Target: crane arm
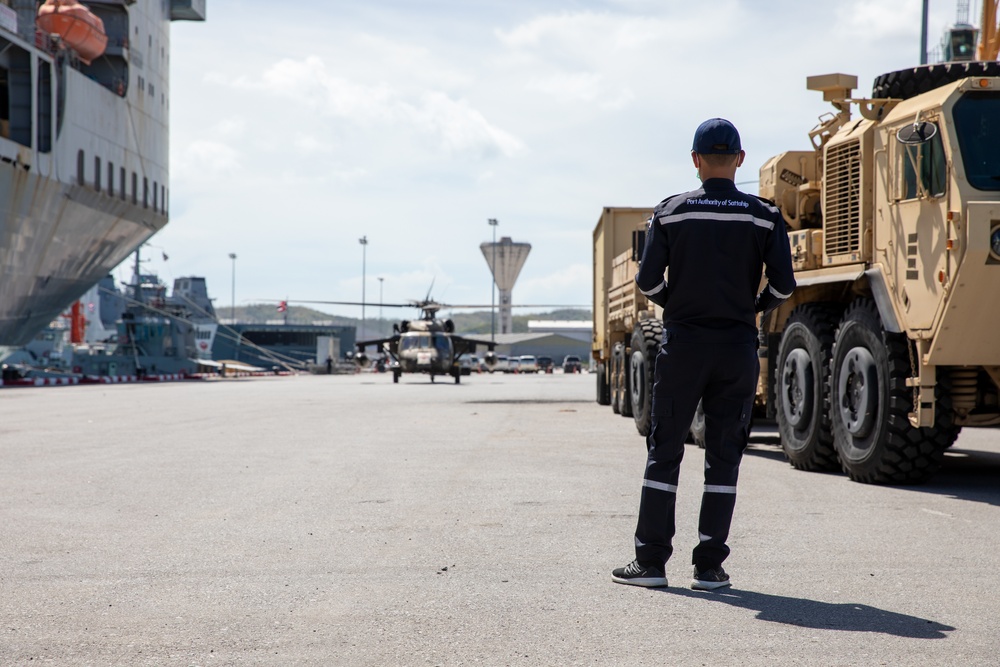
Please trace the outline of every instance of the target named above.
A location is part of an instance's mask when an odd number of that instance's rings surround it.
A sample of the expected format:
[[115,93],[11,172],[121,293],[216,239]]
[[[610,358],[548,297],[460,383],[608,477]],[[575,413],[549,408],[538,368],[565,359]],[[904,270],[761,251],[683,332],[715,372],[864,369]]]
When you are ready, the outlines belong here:
[[1000,26],[998,26],[998,7],[1000,0],[982,0],[981,33],[977,56],[979,61],[996,61],[1000,52]]

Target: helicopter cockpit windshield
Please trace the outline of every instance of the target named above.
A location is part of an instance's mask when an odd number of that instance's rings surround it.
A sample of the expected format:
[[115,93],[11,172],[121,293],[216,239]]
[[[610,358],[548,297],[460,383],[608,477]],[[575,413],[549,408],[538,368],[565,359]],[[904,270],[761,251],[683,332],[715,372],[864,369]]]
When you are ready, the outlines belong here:
[[411,350],[428,350],[433,349],[437,351],[442,358],[446,358],[450,356],[452,348],[452,343],[449,336],[438,332],[428,333],[423,332],[419,333],[405,333],[400,336],[399,347],[400,352]]
[[403,334],[400,338],[399,349],[401,351],[420,349],[426,349],[430,347],[430,335],[425,333],[418,334],[416,333]]
[[451,356],[452,345],[450,337],[436,332],[433,336],[435,348],[439,351],[443,358]]

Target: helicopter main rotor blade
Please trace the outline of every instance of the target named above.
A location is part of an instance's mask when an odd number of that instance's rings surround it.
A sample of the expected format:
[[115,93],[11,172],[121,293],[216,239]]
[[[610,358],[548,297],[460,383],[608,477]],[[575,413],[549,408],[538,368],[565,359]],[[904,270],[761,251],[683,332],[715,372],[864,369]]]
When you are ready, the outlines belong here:
[[375,306],[390,307],[409,308],[416,307],[411,303],[402,304],[398,303],[387,303],[371,302],[349,301],[315,300],[298,300],[292,299],[278,300],[270,299],[264,301],[278,303],[282,301],[288,304],[316,304],[337,305],[360,306]]
[[[570,304],[511,304],[507,307],[514,308],[558,308],[581,309],[590,309],[592,305]],[[500,308],[499,304],[495,305],[487,304],[439,304],[442,309],[483,309],[488,310],[492,308]]]
[[[408,303],[387,303],[352,301],[319,300],[273,299],[261,300],[267,302],[294,304],[315,304],[361,306],[374,306],[424,309],[431,307],[439,310],[462,309],[484,309],[499,308],[499,304],[453,304],[441,303],[428,300],[419,301],[415,300]],[[592,305],[570,304],[509,304],[509,308],[558,308],[589,309]]]

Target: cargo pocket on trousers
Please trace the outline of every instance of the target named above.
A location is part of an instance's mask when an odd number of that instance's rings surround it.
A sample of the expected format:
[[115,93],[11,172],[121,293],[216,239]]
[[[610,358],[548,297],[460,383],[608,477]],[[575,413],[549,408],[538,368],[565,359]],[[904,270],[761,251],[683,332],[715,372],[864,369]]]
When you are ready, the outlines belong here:
[[654,395],[651,413],[651,425],[650,432],[646,439],[647,451],[652,451],[655,447],[658,441],[666,434],[670,432],[670,426],[673,419],[673,399],[670,397],[665,397],[659,398]]
[[752,414],[754,399],[750,398],[745,401],[741,404],[738,420],[739,428],[741,429],[744,435],[744,450],[746,448],[750,433],[752,422]]

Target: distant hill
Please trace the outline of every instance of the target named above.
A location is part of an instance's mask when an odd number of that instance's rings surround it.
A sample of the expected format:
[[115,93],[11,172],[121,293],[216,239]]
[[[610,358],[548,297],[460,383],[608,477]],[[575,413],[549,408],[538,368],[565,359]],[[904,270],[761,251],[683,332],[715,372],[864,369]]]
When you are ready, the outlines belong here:
[[[260,324],[286,322],[290,324],[319,324],[357,327],[362,323],[360,318],[335,315],[302,306],[289,305],[286,313],[279,313],[274,303],[237,306],[235,310],[235,318],[238,323]],[[487,311],[457,312],[442,311],[441,316],[455,322],[456,332],[470,334],[488,334],[491,330],[491,312]],[[559,309],[549,312],[513,316],[513,332],[527,333],[529,320],[540,320],[592,321],[592,312],[585,309]],[[397,318],[387,318],[367,317],[366,328],[370,331],[391,332],[393,323],[397,323],[403,319],[413,319],[419,316],[415,308],[411,312],[401,308],[401,315]],[[220,319],[229,320],[231,316],[231,308],[223,306],[216,309]],[[499,328],[499,310],[495,327]]]

